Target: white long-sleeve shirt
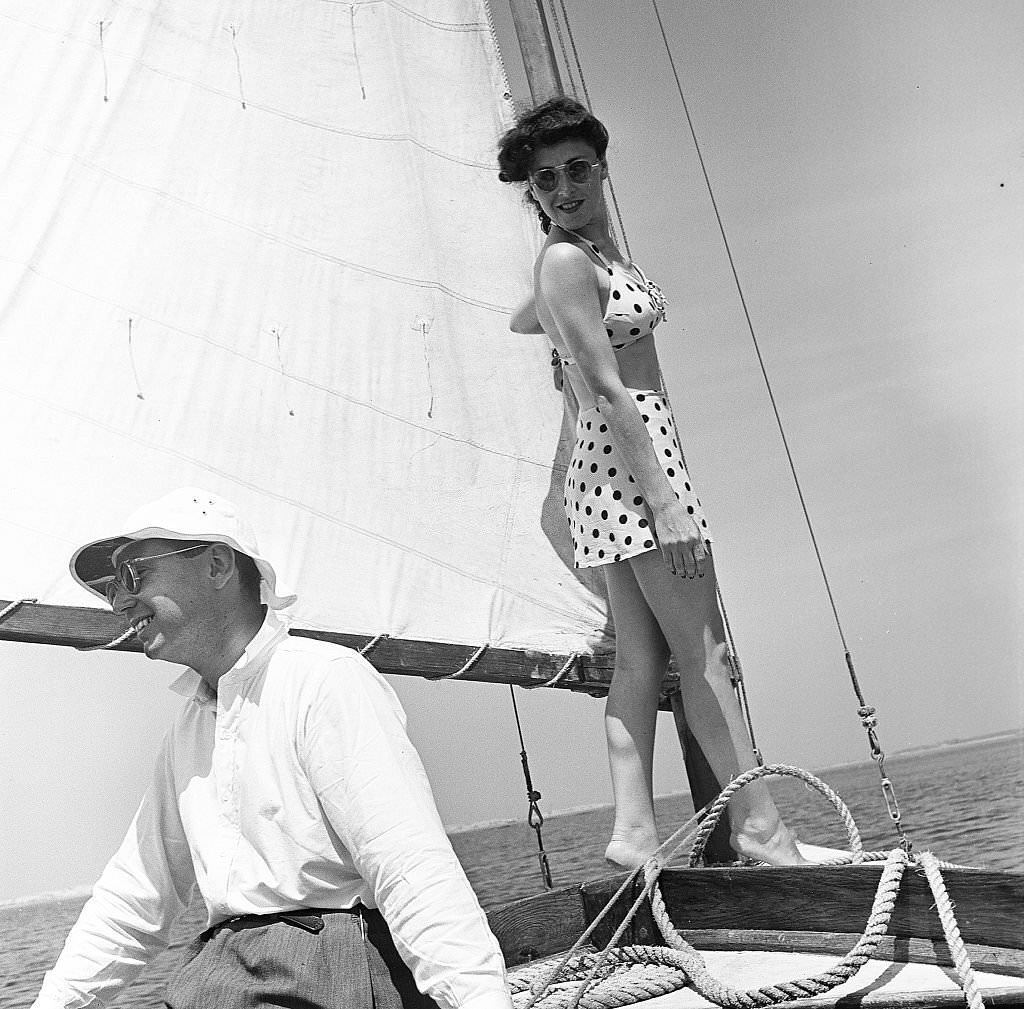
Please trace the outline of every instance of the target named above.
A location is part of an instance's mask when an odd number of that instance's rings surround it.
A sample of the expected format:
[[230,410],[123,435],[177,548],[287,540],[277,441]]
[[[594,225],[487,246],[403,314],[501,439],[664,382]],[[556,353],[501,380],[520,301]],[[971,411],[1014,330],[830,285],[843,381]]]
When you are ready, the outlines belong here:
[[109,1003],[155,954],[167,946],[170,928],[197,885],[206,905],[208,926],[238,914],[263,914],[303,907],[379,907],[418,986],[442,1006],[502,1009],[510,1007],[500,949],[443,829],[423,767],[406,733],[404,713],[392,689],[363,657],[349,649],[293,636],[271,612],[237,664],[220,679],[216,693],[191,669],[171,686],[189,698],[164,741],[151,785],[121,847],[105,869],[52,970],[48,972],[33,1009],[78,1009]]

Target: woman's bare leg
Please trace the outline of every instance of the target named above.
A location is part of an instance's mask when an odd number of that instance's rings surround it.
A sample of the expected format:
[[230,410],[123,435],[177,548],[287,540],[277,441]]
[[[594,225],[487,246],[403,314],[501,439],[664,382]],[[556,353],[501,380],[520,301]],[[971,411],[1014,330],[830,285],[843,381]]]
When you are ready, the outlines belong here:
[[615,810],[612,836],[605,854],[606,860],[617,868],[632,869],[646,861],[659,845],[653,806],[653,752],[659,695],[669,659],[668,644],[638,585],[628,562],[618,562],[604,567],[616,633],[615,668],[606,703],[605,725]]
[[[681,694],[687,721],[717,778],[723,784],[756,764],[731,682],[723,623],[716,598],[714,564],[709,554],[703,579],[673,576],[658,551],[652,551],[629,560],[637,583],[674,656],[679,669]],[[775,865],[804,863],[791,833],[782,821],[765,781],[755,781],[737,792],[730,801],[731,845],[741,855]]]

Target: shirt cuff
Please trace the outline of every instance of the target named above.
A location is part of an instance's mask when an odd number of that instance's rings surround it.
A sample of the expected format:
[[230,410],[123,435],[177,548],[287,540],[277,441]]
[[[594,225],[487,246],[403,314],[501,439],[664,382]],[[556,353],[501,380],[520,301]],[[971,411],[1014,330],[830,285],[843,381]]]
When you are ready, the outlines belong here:
[[511,994],[506,990],[483,993],[476,995],[465,1001],[459,1002],[459,1009],[511,1009],[512,1005]]
[[76,996],[71,996],[66,999],[42,991],[31,1005],[31,1009],[78,1009],[87,1005],[86,1001]]

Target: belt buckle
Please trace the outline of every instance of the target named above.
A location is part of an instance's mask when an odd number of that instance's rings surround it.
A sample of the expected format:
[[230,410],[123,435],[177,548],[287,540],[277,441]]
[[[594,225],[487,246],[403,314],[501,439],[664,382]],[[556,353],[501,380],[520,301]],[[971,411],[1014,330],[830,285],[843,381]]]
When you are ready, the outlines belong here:
[[324,927],[324,921],[320,914],[310,912],[310,913],[295,912],[293,913],[283,913],[278,916],[280,920],[311,933],[316,934],[322,931]]

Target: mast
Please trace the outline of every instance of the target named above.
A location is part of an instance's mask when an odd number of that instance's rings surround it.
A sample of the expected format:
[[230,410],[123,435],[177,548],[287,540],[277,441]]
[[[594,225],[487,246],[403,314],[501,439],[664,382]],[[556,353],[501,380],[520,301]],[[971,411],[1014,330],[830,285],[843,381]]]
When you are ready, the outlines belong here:
[[[564,91],[547,21],[541,0],[509,0],[512,15],[532,101],[536,104]],[[694,809],[698,810],[716,798],[726,784],[717,780],[688,723],[679,690],[676,686],[664,690],[661,708],[672,710],[684,761]],[[705,849],[705,860],[710,863],[735,861],[737,856],[729,844],[728,826],[723,818],[713,832]]]
[[559,69],[554,54],[549,28],[540,0],[510,0],[510,7],[531,94],[532,104],[536,105],[551,97],[564,93]]

